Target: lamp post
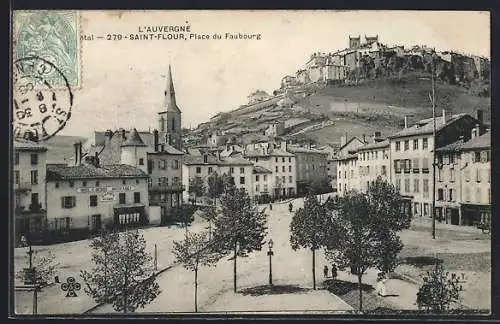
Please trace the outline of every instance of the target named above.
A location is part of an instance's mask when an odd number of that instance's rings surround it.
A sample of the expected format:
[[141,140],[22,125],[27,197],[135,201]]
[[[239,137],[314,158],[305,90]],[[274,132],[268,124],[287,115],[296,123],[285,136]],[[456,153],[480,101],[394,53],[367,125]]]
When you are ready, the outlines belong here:
[[269,285],[271,286],[273,285],[272,280],[272,258],[273,254],[274,254],[272,250],[273,246],[273,241],[271,238],[268,243],[269,250],[268,250],[267,254],[269,257]]

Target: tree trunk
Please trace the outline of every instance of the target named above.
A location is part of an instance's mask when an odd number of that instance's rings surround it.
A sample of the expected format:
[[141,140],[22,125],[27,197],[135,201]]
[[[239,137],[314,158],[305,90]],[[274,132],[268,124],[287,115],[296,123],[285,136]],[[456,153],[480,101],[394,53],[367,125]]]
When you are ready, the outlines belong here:
[[358,278],[359,294],[359,311],[362,311],[362,274],[358,274]]
[[236,279],[237,271],[237,241],[235,241],[234,244],[234,250],[233,275],[233,287],[235,294],[237,290],[237,277]]
[[104,301],[107,302],[108,300],[108,293],[107,276],[107,253],[105,253],[104,256]]
[[211,240],[211,220],[209,220],[209,243]]
[[195,292],[194,299],[195,311],[196,313],[198,309],[197,302],[197,291],[198,283],[197,285],[198,269],[198,258],[196,261],[195,271],[194,269],[195,275],[194,283],[195,285]]
[[313,283],[313,287],[314,291],[316,289],[315,274],[315,250],[313,247],[312,252],[312,269]]

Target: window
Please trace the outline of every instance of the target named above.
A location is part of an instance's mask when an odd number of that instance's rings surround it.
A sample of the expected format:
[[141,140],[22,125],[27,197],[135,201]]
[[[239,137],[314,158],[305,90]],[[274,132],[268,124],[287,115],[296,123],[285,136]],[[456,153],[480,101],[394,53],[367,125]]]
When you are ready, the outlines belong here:
[[258,192],[260,191],[259,188],[260,190],[259,185],[258,183],[255,188],[255,191]]
[[286,172],[286,170],[285,166],[282,166],[282,172]]
[[410,191],[410,179],[404,179],[405,188],[405,192],[409,193]]
[[140,180],[138,179],[136,179],[136,184],[139,184],[140,182]]
[[100,214],[96,214],[91,216],[92,220],[92,229],[100,229],[101,227],[101,216]]
[[245,184],[245,177],[240,177],[240,184]]
[[140,203],[140,192],[134,192],[134,203]]
[[414,187],[413,191],[416,193],[420,192],[419,191],[419,179],[414,179]]
[[437,200],[440,201],[444,200],[444,198],[443,189],[439,188],[437,192]]
[[[173,179],[173,183],[176,184],[180,183],[179,182],[179,178],[178,177],[174,177]],[[168,179],[166,180],[168,181]],[[167,183],[168,186],[168,182]]]
[[15,171],[15,184],[19,184],[20,182],[20,171]]
[[413,168],[413,173],[418,173],[420,172],[419,165],[419,160],[420,159],[416,158],[412,160]]
[[289,172],[292,172],[292,167],[290,164],[288,168]]
[[268,184],[264,184],[263,187],[263,192],[268,192]]
[[409,140],[405,140],[404,143],[404,149],[405,151],[409,150]]
[[264,175],[264,181],[267,181],[267,175]]
[[158,169],[165,170],[167,168],[167,164],[165,160],[158,160]]
[[38,154],[35,153],[30,155],[31,165],[37,165],[38,163]]
[[450,182],[454,182],[455,180],[455,169],[451,168],[449,170],[449,180]]
[[401,146],[400,148],[401,144],[400,141],[398,141],[394,144],[396,144],[395,149],[396,151],[400,151],[401,150]]
[[394,160],[395,172],[396,173],[401,173],[401,160]]
[[423,138],[422,141],[422,148],[424,149],[428,149],[428,138]]
[[19,153],[17,150],[15,153],[15,163],[14,161],[15,165],[17,165],[19,164]]
[[148,178],[148,187],[151,187],[152,185],[152,179],[150,178]]
[[240,167],[240,174],[244,174],[245,172],[244,168],[242,167]]
[[441,182],[443,181],[443,169],[438,169],[438,181]]
[[124,193],[119,193],[119,204],[125,204],[126,202],[126,194]]
[[145,159],[141,158],[139,160],[139,165],[144,165],[144,160]]
[[476,182],[480,183],[481,182],[480,171],[477,167],[475,171],[476,177]]
[[206,155],[203,156],[204,160],[204,163],[208,163],[208,156]]
[[430,215],[429,214],[429,205],[428,203],[424,203],[424,214],[423,212],[424,216]]
[[448,200],[450,201],[454,201],[453,190],[454,189],[449,189],[449,193]]
[[418,150],[418,139],[414,139],[413,142],[413,150]]
[[179,161],[177,160],[173,160],[172,163],[172,168],[175,169],[179,169]]
[[475,163],[480,162],[481,157],[481,153],[480,155],[481,152],[474,152],[474,157],[473,162]]
[[429,180],[427,179],[423,179],[423,197],[428,198],[429,196]]
[[401,190],[401,179],[397,178],[399,179],[396,179],[396,188],[399,190]]
[[100,182],[98,181],[96,181],[95,186],[98,187],[100,186]]
[[76,205],[76,197],[74,196],[63,196],[65,197],[61,197],[61,207],[65,209],[69,209],[75,207]]
[[255,180],[256,178],[256,182],[259,182],[259,175],[256,175]]
[[233,174],[234,172],[234,168],[232,167],[230,167],[229,174]]
[[87,186],[87,182],[85,181],[82,182],[82,187],[86,187]]
[[291,162],[291,157],[289,157],[288,162],[292,163]]
[[292,183],[293,181],[293,180],[292,176],[289,176],[289,183]]
[[338,178],[341,179],[342,178],[341,175],[341,171],[339,171],[339,173]]
[[411,161],[410,159],[406,159],[405,161],[404,159],[404,172],[406,173],[410,173],[411,167]]
[[286,180],[285,176],[282,176],[282,180],[281,178],[283,184],[285,184]]
[[429,159],[427,158],[423,158],[422,161],[422,173],[429,173]]
[[201,173],[201,167],[196,167],[196,173],[199,174]]
[[278,166],[275,167],[275,172],[279,172]]
[[278,157],[276,157],[275,160],[275,162],[278,162]]
[[211,174],[213,171],[213,167],[208,167],[208,174]]
[[354,178],[354,170],[351,170],[351,178]]
[[126,180],[122,180],[122,184],[125,185],[126,185]]
[[285,160],[285,157],[282,157],[282,161],[284,164]]
[[90,207],[94,207],[98,205],[98,199],[97,195],[91,195],[90,198]]
[[31,184],[34,185],[38,184],[38,171],[36,170],[32,170],[31,173]]
[[381,174],[385,176],[387,174],[386,167],[387,166],[383,165],[381,170]]
[[449,156],[449,162],[450,164],[454,164],[455,162],[455,154],[451,153]]

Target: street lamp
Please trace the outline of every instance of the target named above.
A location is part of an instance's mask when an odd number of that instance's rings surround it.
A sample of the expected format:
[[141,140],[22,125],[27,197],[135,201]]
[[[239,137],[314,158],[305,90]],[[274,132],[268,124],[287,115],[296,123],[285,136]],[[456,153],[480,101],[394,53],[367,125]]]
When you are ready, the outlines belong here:
[[267,254],[269,257],[269,285],[271,286],[273,285],[272,280],[272,258],[273,254],[274,254],[272,250],[273,246],[273,241],[271,238],[268,243],[269,250],[268,250]]

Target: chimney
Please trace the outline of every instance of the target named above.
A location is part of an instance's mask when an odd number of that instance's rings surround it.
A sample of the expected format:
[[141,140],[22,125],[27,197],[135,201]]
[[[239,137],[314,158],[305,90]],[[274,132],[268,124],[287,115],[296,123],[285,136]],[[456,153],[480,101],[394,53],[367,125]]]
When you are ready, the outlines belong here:
[[282,150],[287,151],[287,142],[285,141],[281,141],[281,145],[280,147]]
[[154,152],[158,152],[159,144],[159,135],[158,130],[155,129],[153,132],[154,140]]
[[483,110],[479,109],[477,109],[476,112],[476,119],[480,122],[478,123],[482,124],[484,123],[483,116],[484,118],[483,113],[484,113]]
[[347,137],[344,135],[342,135],[340,139],[340,145],[343,146],[345,145],[347,141]]
[[80,162],[81,157],[80,152],[80,143],[78,142],[76,143],[74,143],[74,149],[75,153],[74,160],[74,165],[76,166],[80,165],[81,161]]
[[126,135],[126,133],[125,129],[122,129],[121,131],[122,139],[125,140],[126,138],[125,133]]
[[446,110],[446,109],[443,109],[442,112],[442,119],[444,125],[447,121]]
[[364,133],[362,136],[363,142],[367,143],[366,142],[366,137]]
[[98,156],[98,152],[95,152],[94,163],[93,163],[96,168],[100,167],[100,165]]
[[406,114],[404,117],[404,127],[405,129],[408,128],[408,117]]
[[475,138],[475,137],[479,136],[479,131],[480,127],[479,124],[476,124],[474,128],[472,129],[471,134],[471,139]]

